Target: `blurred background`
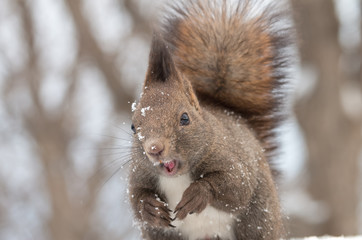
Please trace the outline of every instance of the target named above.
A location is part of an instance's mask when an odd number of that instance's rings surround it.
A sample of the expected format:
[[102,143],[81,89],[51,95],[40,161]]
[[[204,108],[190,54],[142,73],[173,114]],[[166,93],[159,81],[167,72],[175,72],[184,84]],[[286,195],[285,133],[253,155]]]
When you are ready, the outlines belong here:
[[[133,225],[131,210],[127,202],[127,179],[130,139],[130,104],[138,98],[146,70],[152,25],[157,22],[161,7],[167,1],[125,0],[0,0],[0,240],[20,240],[141,239],[138,231]],[[282,148],[278,163],[284,174],[279,187],[283,208],[288,220],[289,236],[332,235],[353,235],[362,234],[362,89],[361,60],[362,56],[361,33],[362,0],[291,0],[287,3],[294,10],[293,19],[297,28],[296,63],[292,70],[288,108],[292,115],[279,131]]]

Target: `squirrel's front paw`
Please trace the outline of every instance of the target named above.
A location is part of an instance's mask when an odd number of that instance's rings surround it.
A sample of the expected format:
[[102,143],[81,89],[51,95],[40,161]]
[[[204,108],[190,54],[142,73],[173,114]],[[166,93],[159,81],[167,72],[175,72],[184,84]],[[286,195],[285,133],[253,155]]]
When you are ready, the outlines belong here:
[[196,181],[191,184],[184,192],[181,200],[176,207],[174,212],[176,213],[176,218],[183,220],[187,215],[187,214],[198,213],[199,213],[205,209],[207,205],[210,201],[212,196],[212,194],[210,190],[210,186],[207,182],[203,181]]
[[172,220],[170,216],[170,214],[171,210],[167,208],[167,204],[159,200],[159,198],[152,195],[148,195],[141,198],[140,202],[141,206],[140,207],[140,211],[141,217],[143,222],[150,226],[155,227],[176,227],[171,224]]

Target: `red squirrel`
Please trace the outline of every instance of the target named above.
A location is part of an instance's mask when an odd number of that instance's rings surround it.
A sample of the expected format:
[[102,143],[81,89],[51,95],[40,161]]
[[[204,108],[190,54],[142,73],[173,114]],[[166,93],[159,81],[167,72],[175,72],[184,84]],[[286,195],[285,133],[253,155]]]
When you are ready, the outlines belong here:
[[239,0],[228,3],[224,1],[187,0],[170,7],[160,29],[153,34],[148,68],[140,100],[133,106],[132,129],[134,133],[129,189],[131,205],[145,239],[178,239],[182,240],[211,239],[236,240],[243,239],[279,239],[285,237],[283,222],[271,159],[278,145],[275,139],[275,129],[281,122],[283,98],[283,85],[286,81],[286,71],[289,61],[286,53],[290,43],[290,32],[283,22],[285,17],[284,13],[280,8],[273,5],[264,6],[262,1]]

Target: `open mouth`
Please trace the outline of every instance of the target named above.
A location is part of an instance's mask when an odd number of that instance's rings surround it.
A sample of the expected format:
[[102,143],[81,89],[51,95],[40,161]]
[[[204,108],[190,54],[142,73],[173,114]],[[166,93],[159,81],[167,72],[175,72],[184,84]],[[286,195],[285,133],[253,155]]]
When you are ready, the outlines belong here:
[[172,160],[170,161],[164,162],[160,165],[163,169],[166,174],[167,175],[172,176],[176,174],[178,169],[178,161],[174,160]]

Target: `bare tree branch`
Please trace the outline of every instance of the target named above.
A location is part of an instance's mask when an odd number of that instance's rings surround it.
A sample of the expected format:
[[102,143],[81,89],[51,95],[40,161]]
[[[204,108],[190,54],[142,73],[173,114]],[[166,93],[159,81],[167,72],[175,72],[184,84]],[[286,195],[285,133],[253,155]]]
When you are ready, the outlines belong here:
[[140,13],[138,9],[137,1],[131,0],[124,0],[124,4],[131,16],[135,26],[133,32],[136,35],[142,35],[148,38],[150,38],[152,31],[151,22],[147,19],[144,18]]
[[79,38],[80,46],[83,50],[81,52],[91,58],[97,65],[104,75],[106,80],[107,85],[112,94],[117,112],[128,111],[129,107],[128,102],[133,100],[133,96],[126,91],[125,90],[122,85],[122,81],[120,77],[120,72],[116,68],[113,59],[105,54],[100,47],[92,34],[88,23],[84,17],[82,13],[81,6],[81,1],[66,0],[66,2],[73,18],[76,27],[79,34]]

